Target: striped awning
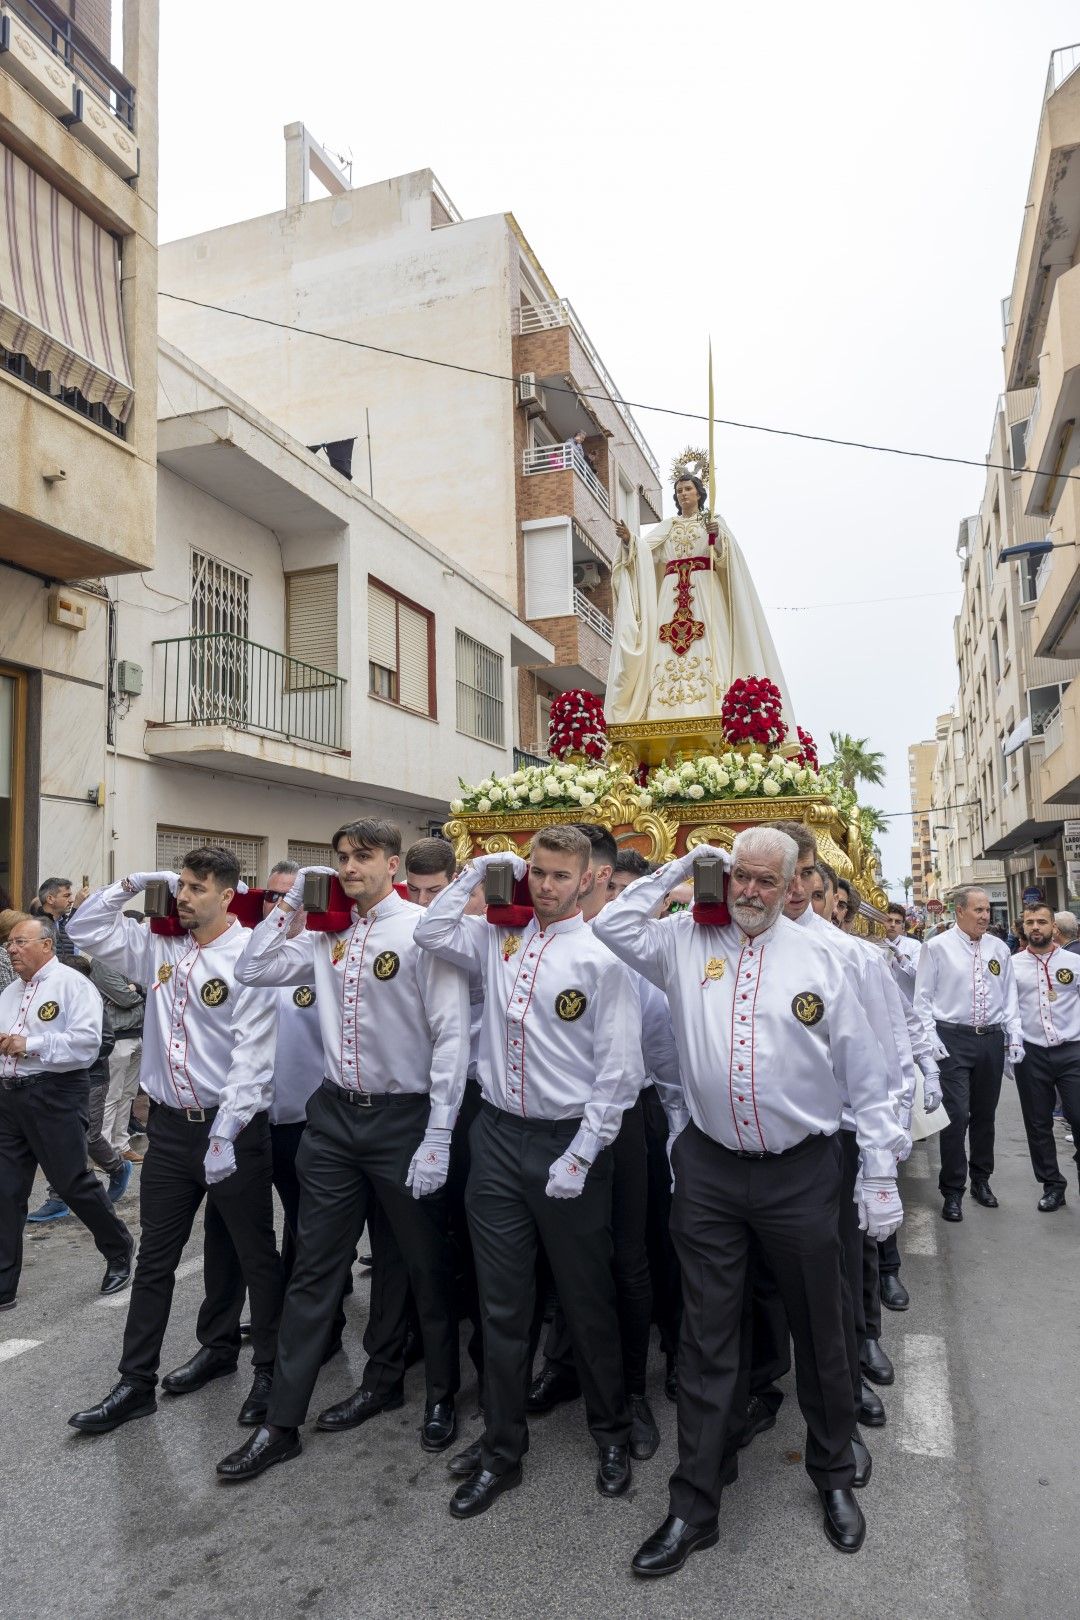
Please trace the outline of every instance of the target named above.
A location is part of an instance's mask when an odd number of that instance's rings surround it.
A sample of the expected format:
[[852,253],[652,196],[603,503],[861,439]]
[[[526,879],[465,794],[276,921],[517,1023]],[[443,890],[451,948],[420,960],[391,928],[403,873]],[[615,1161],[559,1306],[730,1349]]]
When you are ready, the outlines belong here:
[[131,413],[133,392],[122,318],[119,252],[115,238],[7,148],[0,144],[0,345],[13,353],[25,355],[34,369],[50,374],[57,389],[77,389],[90,403],[101,404],[121,422]]

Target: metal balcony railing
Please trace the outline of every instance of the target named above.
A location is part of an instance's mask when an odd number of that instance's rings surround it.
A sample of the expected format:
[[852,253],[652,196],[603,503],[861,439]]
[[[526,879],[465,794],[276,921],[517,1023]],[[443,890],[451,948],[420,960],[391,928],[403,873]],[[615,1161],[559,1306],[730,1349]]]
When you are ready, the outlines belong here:
[[516,747],[513,750],[513,770],[523,769],[532,766],[546,766],[550,764],[548,757],[539,755]]
[[1054,50],[1051,54],[1045,90],[1044,99],[1048,99],[1080,65],[1080,44],[1073,45]]
[[528,446],[524,451],[523,470],[526,476],[570,468],[576,473],[605,512],[610,515],[610,507],[608,493],[581,450],[570,444]]
[[1039,385],[1036,389],[1029,416],[1024,431],[1023,442],[1025,465],[1030,464],[1030,448],[1041,408],[1041,380]]
[[598,377],[654,473],[659,479],[659,467],[654,455],[630,410],[622,401],[620,392],[568,299],[559,299],[535,305],[523,305],[514,311],[513,328],[516,335],[523,335],[568,325],[574,332],[585,351]]
[[1044,746],[1043,755],[1044,759],[1056,751],[1061,746],[1063,739],[1062,712],[1059,704],[1044,721],[1042,729],[1042,734]]
[[135,89],[83,31],[60,7],[49,0],[5,0],[10,8],[47,48],[63,61],[74,77],[90,86],[106,103],[117,118],[131,131],[135,131]]
[[233,634],[215,633],[154,642],[154,692],[161,694],[159,726],[221,726],[327,749],[342,749],[346,679]]
[[613,628],[611,620],[586,597],[576,586],[573,591],[574,609],[576,616],[583,622],[587,624],[609,644],[613,641]]

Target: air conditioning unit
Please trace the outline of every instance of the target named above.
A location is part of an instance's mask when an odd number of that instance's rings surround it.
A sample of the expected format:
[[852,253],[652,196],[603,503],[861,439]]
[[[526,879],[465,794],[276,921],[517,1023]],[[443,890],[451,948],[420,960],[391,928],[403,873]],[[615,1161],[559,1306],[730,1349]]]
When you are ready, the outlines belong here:
[[543,389],[537,385],[535,373],[519,374],[517,385],[518,402],[526,411],[529,416],[539,415],[546,410],[546,402]]
[[601,583],[601,572],[597,563],[591,560],[573,564],[572,577],[574,587],[584,589],[594,588]]

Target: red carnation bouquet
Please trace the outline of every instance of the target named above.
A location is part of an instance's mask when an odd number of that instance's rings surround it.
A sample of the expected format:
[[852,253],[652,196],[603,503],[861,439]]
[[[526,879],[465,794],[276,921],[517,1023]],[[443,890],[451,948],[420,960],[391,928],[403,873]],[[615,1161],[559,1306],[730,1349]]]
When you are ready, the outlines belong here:
[[725,738],[732,745],[749,743],[761,747],[779,748],[787,733],[782,711],[782,696],[778,687],[767,678],[752,677],[735,680],[723,698],[721,713]]
[[815,741],[810,733],[805,730],[800,726],[796,727],[799,742],[801,746],[800,751],[795,757],[796,762],[799,766],[817,771],[819,767],[819,760]]
[[552,701],[549,724],[549,754],[556,759],[565,759],[569,753],[577,753],[597,761],[604,760],[608,744],[606,719],[600,698],[586,689],[570,689]]

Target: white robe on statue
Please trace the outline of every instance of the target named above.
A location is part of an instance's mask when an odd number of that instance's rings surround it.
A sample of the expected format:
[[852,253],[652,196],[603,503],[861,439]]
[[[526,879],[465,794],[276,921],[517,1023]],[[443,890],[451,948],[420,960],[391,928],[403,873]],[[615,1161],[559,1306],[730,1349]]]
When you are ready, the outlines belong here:
[[727,690],[735,678],[767,677],[780,689],[790,741],[797,739],[788,691],[762,607],[741,550],[721,518],[715,548],[710,548],[704,518],[669,518],[621,548],[613,568],[614,623],[605,712],[609,724],[718,716]]

